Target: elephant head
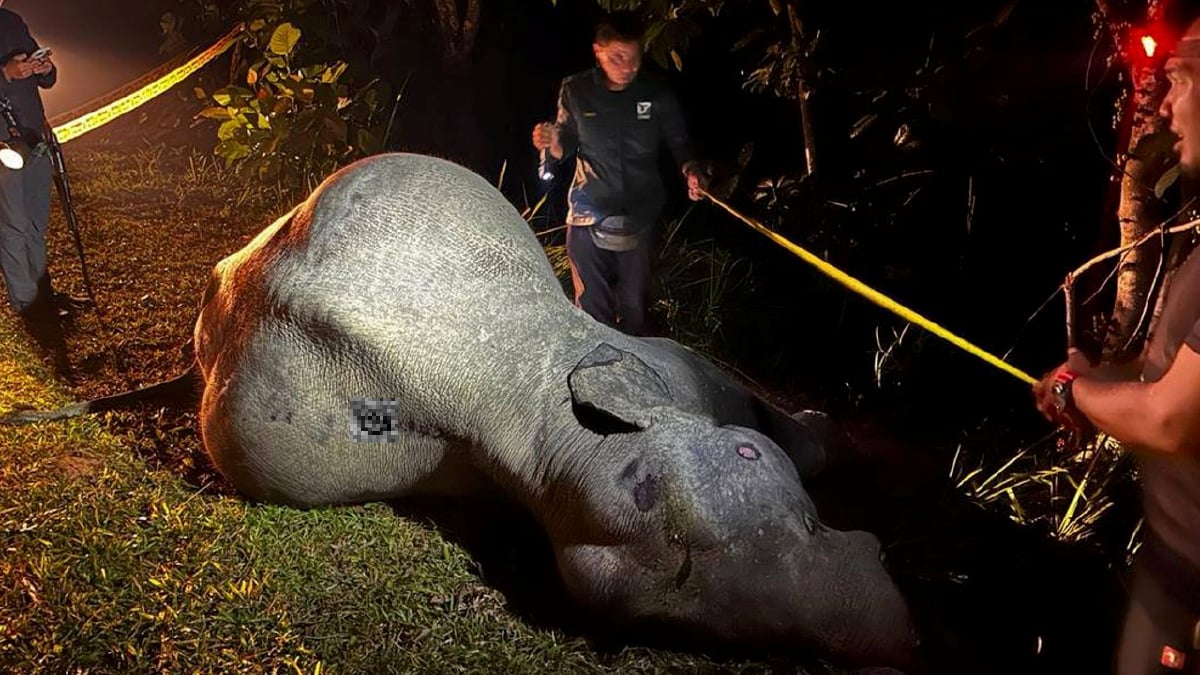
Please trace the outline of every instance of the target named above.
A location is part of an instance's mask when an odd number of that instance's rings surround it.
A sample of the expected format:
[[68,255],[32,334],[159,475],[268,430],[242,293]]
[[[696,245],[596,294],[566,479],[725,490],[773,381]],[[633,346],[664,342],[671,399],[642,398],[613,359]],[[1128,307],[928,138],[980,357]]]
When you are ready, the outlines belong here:
[[774,441],[753,428],[717,424],[712,418],[678,407],[673,399],[670,381],[634,353],[603,343],[580,361],[567,378],[577,419],[602,439],[573,458],[578,468],[569,497],[574,505],[570,522],[549,528],[565,581],[580,601],[629,623],[649,622],[709,639],[810,650],[862,665],[909,666],[916,648],[915,632],[906,602],[882,564],[878,539],[867,532],[834,530],[823,525],[793,463]]

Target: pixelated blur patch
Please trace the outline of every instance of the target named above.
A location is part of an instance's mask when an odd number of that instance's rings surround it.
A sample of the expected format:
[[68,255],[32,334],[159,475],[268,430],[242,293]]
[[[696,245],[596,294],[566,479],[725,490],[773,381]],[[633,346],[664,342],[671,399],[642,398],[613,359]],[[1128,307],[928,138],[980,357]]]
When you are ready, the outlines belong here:
[[398,405],[395,400],[362,398],[350,400],[351,418],[351,439],[358,442],[393,442],[399,440]]

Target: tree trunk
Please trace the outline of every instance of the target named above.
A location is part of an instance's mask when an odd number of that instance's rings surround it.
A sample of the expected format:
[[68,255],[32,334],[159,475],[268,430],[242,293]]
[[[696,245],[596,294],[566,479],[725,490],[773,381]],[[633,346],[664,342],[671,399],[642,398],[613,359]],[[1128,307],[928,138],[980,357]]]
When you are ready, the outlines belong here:
[[[1162,144],[1143,143],[1149,136],[1166,132],[1166,123],[1157,111],[1166,90],[1166,83],[1153,62],[1135,61],[1129,66],[1133,85],[1130,100],[1130,113],[1124,123],[1129,125],[1126,157],[1121,185],[1118,218],[1122,246],[1131,244],[1158,227],[1164,215],[1160,200],[1154,195],[1154,188],[1167,158]],[[1151,295],[1162,254],[1160,241],[1152,240],[1121,257],[1117,272],[1115,301],[1103,347],[1103,361],[1120,361],[1139,352],[1151,309]],[[1150,7],[1150,20],[1155,18],[1157,2]]]
[[479,27],[480,11],[480,0],[466,0],[466,10],[460,15],[459,9],[460,0],[434,0],[439,31],[442,37],[443,53],[443,60],[446,65],[460,65],[466,62],[472,51]]

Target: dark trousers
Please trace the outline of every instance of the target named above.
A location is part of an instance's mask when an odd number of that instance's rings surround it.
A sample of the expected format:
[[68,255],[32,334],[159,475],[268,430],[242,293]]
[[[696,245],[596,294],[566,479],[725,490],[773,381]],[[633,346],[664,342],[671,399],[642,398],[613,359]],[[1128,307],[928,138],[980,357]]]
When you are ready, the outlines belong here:
[[646,309],[651,269],[651,259],[654,241],[652,236],[645,236],[639,246],[629,251],[612,251],[599,248],[595,245],[588,227],[582,226],[570,226],[567,233],[566,246],[571,265],[575,296],[575,304],[597,320],[630,335],[645,335],[647,331]]
[[1163,571],[1161,567],[1148,563],[1145,544],[1134,569],[1130,600],[1117,649],[1115,675],[1200,675],[1200,650],[1194,647],[1196,625],[1200,615],[1180,596],[1184,594],[1163,588],[1165,583],[1180,582],[1173,574],[1171,579],[1162,579]]
[[50,288],[46,254],[46,234],[50,216],[52,168],[49,158],[45,154],[28,159],[23,169],[14,171],[0,166],[0,265],[10,305],[20,313],[30,309],[38,302],[47,301]]

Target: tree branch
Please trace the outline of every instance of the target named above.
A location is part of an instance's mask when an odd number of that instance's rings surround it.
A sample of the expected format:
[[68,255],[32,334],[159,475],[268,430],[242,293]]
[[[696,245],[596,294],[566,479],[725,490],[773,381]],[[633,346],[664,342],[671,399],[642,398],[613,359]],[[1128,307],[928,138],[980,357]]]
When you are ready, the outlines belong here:
[[1098,255],[1089,260],[1068,275],[1064,287],[1092,266],[1137,247],[1154,237],[1181,232],[1200,226],[1200,219],[1195,219],[1186,223],[1163,230],[1157,230],[1148,233],[1135,242]]

